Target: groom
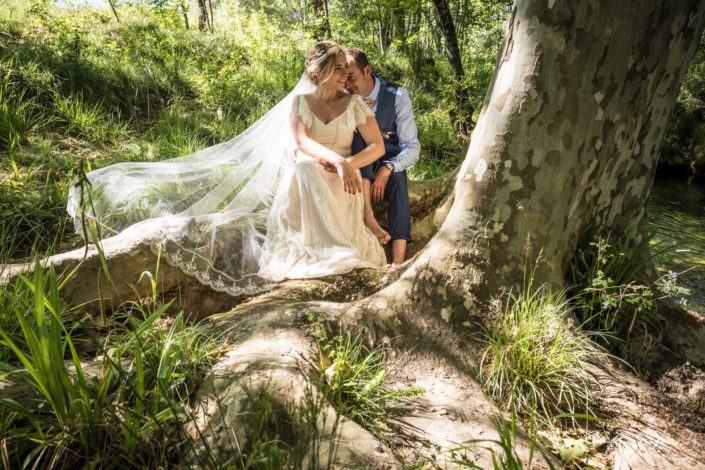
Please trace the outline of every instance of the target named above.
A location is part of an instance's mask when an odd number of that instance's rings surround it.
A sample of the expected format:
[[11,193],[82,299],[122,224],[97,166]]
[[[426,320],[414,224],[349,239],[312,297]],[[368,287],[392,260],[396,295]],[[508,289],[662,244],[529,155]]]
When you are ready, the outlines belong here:
[[[406,90],[373,74],[372,69],[364,52],[358,49],[351,48],[346,50],[349,75],[345,86],[349,92],[361,95],[374,111],[383,136],[386,153],[377,161],[361,169],[365,199],[365,224],[385,243],[391,236],[392,246],[392,264],[400,264],[404,261],[407,244],[411,239],[409,202],[406,169],[419,160],[420,146],[410,98]],[[388,200],[388,235],[378,224],[372,211],[371,202],[378,202],[384,199]],[[360,152],[367,144],[356,131],[352,144],[352,155]]]

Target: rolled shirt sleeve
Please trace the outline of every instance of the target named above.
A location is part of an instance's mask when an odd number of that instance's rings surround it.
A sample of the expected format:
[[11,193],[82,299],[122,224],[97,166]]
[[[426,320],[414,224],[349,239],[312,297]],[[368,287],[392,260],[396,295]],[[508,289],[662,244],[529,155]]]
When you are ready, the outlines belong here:
[[399,154],[386,160],[394,164],[394,172],[400,172],[405,170],[412,165],[418,160],[421,148],[418,138],[417,127],[414,118],[411,100],[407,91],[400,87],[397,90],[395,102],[397,133],[401,150]]

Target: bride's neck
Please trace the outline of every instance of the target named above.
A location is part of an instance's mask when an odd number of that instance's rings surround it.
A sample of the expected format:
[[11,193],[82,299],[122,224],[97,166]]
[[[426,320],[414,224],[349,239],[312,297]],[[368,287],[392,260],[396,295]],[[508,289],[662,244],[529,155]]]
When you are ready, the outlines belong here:
[[321,100],[325,102],[329,102],[334,100],[338,97],[339,91],[336,89],[328,90],[318,87],[314,92],[315,96]]

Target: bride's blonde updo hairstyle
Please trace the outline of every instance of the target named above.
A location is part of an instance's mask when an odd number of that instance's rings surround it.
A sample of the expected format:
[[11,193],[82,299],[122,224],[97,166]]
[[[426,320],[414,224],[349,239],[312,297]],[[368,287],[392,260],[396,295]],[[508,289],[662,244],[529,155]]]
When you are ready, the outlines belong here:
[[307,76],[310,81],[316,86],[327,81],[333,75],[333,71],[338,54],[344,53],[343,48],[335,42],[327,41],[315,43],[308,52],[304,63]]

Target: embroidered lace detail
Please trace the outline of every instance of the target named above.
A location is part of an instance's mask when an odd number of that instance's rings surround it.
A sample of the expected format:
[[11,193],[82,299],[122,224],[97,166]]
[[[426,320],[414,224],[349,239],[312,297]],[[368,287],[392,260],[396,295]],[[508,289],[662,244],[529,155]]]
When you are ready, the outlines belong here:
[[364,100],[360,95],[353,95],[349,109],[351,108],[354,116],[354,126],[355,128],[364,124],[369,116],[374,116],[374,113],[368,104]]
[[[334,121],[339,119],[344,122],[345,127],[349,130],[353,131],[359,126],[363,125],[366,121],[368,116],[374,116],[374,113],[369,106],[360,95],[353,95],[349,103],[342,116],[335,118]],[[302,120],[305,125],[310,128],[313,124],[314,116],[309,106],[306,98],[302,95],[298,95],[295,99],[295,107],[297,114]]]
[[225,292],[233,296],[253,295],[268,291],[275,287],[276,283],[260,278],[253,274],[245,275],[240,278],[236,279],[217,269],[208,260],[200,259],[200,264],[193,261],[185,261],[180,251],[170,251],[166,237],[162,234],[163,238],[155,240],[149,244],[152,252],[172,266],[178,268],[186,274],[195,278],[201,283],[217,291]]
[[308,105],[306,98],[302,95],[298,95],[295,99],[295,109],[297,110],[297,114],[302,120],[305,125],[310,128],[313,122],[313,115]]

